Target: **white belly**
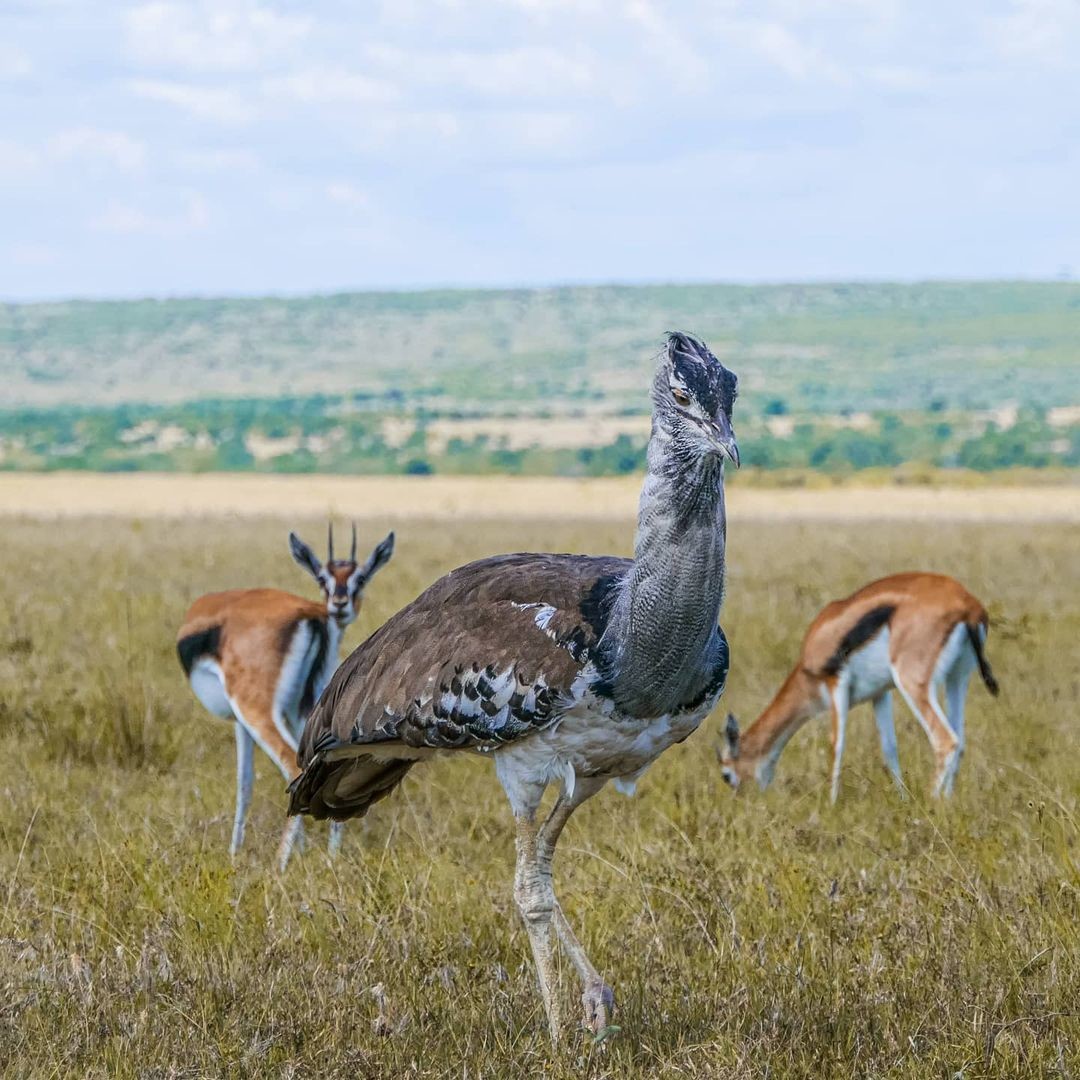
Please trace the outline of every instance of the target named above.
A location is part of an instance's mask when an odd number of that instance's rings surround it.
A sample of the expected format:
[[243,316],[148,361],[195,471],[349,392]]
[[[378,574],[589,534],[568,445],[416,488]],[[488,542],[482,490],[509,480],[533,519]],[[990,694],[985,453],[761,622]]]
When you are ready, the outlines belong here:
[[887,626],[864,646],[851,655],[843,672],[848,684],[851,705],[874,698],[893,686],[890,656],[890,634]]
[[632,790],[632,784],[662,752],[692,734],[708,713],[713,702],[698,710],[644,720],[626,718],[615,712],[611,700],[597,698],[589,693],[553,727],[500,749],[494,753],[499,777],[516,812],[533,801],[530,792],[557,781],[570,788],[577,778],[628,779],[623,788]]
[[234,715],[226,693],[224,676],[218,663],[213,658],[201,657],[192,667],[189,678],[192,689],[198,699],[205,708],[214,715],[223,718],[230,718]]

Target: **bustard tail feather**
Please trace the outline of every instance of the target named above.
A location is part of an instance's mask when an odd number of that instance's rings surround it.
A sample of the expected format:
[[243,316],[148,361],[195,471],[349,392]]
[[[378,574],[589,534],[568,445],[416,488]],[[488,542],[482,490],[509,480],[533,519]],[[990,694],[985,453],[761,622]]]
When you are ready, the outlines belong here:
[[289,815],[308,814],[317,819],[330,818],[337,821],[364,816],[372,805],[389,795],[415,763],[415,759],[381,759],[365,754],[330,760],[319,754],[289,786],[290,800],[288,810]]

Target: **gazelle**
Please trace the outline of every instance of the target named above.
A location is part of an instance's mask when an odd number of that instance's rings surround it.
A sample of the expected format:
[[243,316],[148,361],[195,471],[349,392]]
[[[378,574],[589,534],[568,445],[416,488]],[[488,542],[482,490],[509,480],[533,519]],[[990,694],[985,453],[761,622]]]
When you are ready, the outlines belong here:
[[[868,700],[873,702],[883,757],[897,785],[903,790],[893,719],[891,689],[897,689],[925,731],[936,758],[933,794],[950,796],[964,747],[964,707],[970,676],[977,666],[988,690],[995,696],[999,688],[984,651],[989,619],[984,606],[956,580],[939,574],[917,572],[894,575],[871,583],[849,597],[826,605],[807,631],[798,661],[774,699],[741,736],[735,716],[729,715],[719,754],[725,780],[734,787],[751,777],[764,789],[771,781],[778,758],[789,739],[806,721],[828,709],[832,717],[831,800],[837,800],[849,707]],[[938,689],[945,688],[945,712],[938,702]]]
[[[365,585],[393,554],[394,534],[390,532],[361,566],[356,559],[357,537],[354,523],[350,559],[334,559],[332,523],[328,533],[328,558],[324,565],[295,533],[288,534],[292,557],[316,579],[326,599],[322,604],[280,590],[263,588],[231,590],[202,596],[191,605],[178,632],[177,647],[180,661],[198,700],[215,716],[234,720],[237,758],[237,794],[230,852],[235,856],[242,843],[253,783],[253,747],[256,742],[290,782],[298,773],[296,758],[297,743],[308,714],[337,667],[342,633],[357,618]],[[289,819],[278,848],[278,865],[284,869],[299,832],[300,819]],[[341,842],[340,824],[331,830],[330,851],[335,854]]]

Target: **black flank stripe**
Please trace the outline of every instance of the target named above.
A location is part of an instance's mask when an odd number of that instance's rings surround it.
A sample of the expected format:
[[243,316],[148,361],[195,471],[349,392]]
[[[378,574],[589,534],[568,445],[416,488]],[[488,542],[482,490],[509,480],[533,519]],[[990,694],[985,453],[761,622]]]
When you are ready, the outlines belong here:
[[843,637],[834,653],[823,667],[822,674],[832,676],[837,675],[854,652],[871,640],[890,619],[895,611],[895,605],[884,605],[866,612],[858,621]]
[[189,677],[194,664],[202,657],[207,656],[220,660],[221,626],[215,626],[186,636],[178,641],[177,648],[179,659],[185,673]]

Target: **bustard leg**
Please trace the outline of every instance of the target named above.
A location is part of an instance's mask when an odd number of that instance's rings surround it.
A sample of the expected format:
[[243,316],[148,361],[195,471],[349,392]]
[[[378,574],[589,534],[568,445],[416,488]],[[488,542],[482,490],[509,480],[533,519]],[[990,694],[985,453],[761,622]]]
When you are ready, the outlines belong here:
[[555,901],[549,873],[544,874],[538,862],[538,828],[531,813],[516,818],[517,826],[516,843],[517,857],[514,892],[515,900],[524,921],[532,949],[541,996],[548,1022],[552,1043],[557,1045],[560,1040],[562,1023],[557,993],[557,982],[552,929]]
[[[600,1035],[608,1028],[611,1013],[615,1005],[613,991],[603,980],[570,926],[556,899],[554,905],[554,924],[561,946],[577,972],[582,986],[581,1000],[583,1005],[585,1026],[596,1035]],[[564,789],[539,833],[538,844],[538,860],[540,868],[550,885],[555,848],[563,828],[576,808],[602,788],[604,781],[581,779],[576,781],[573,792],[569,795]]]

